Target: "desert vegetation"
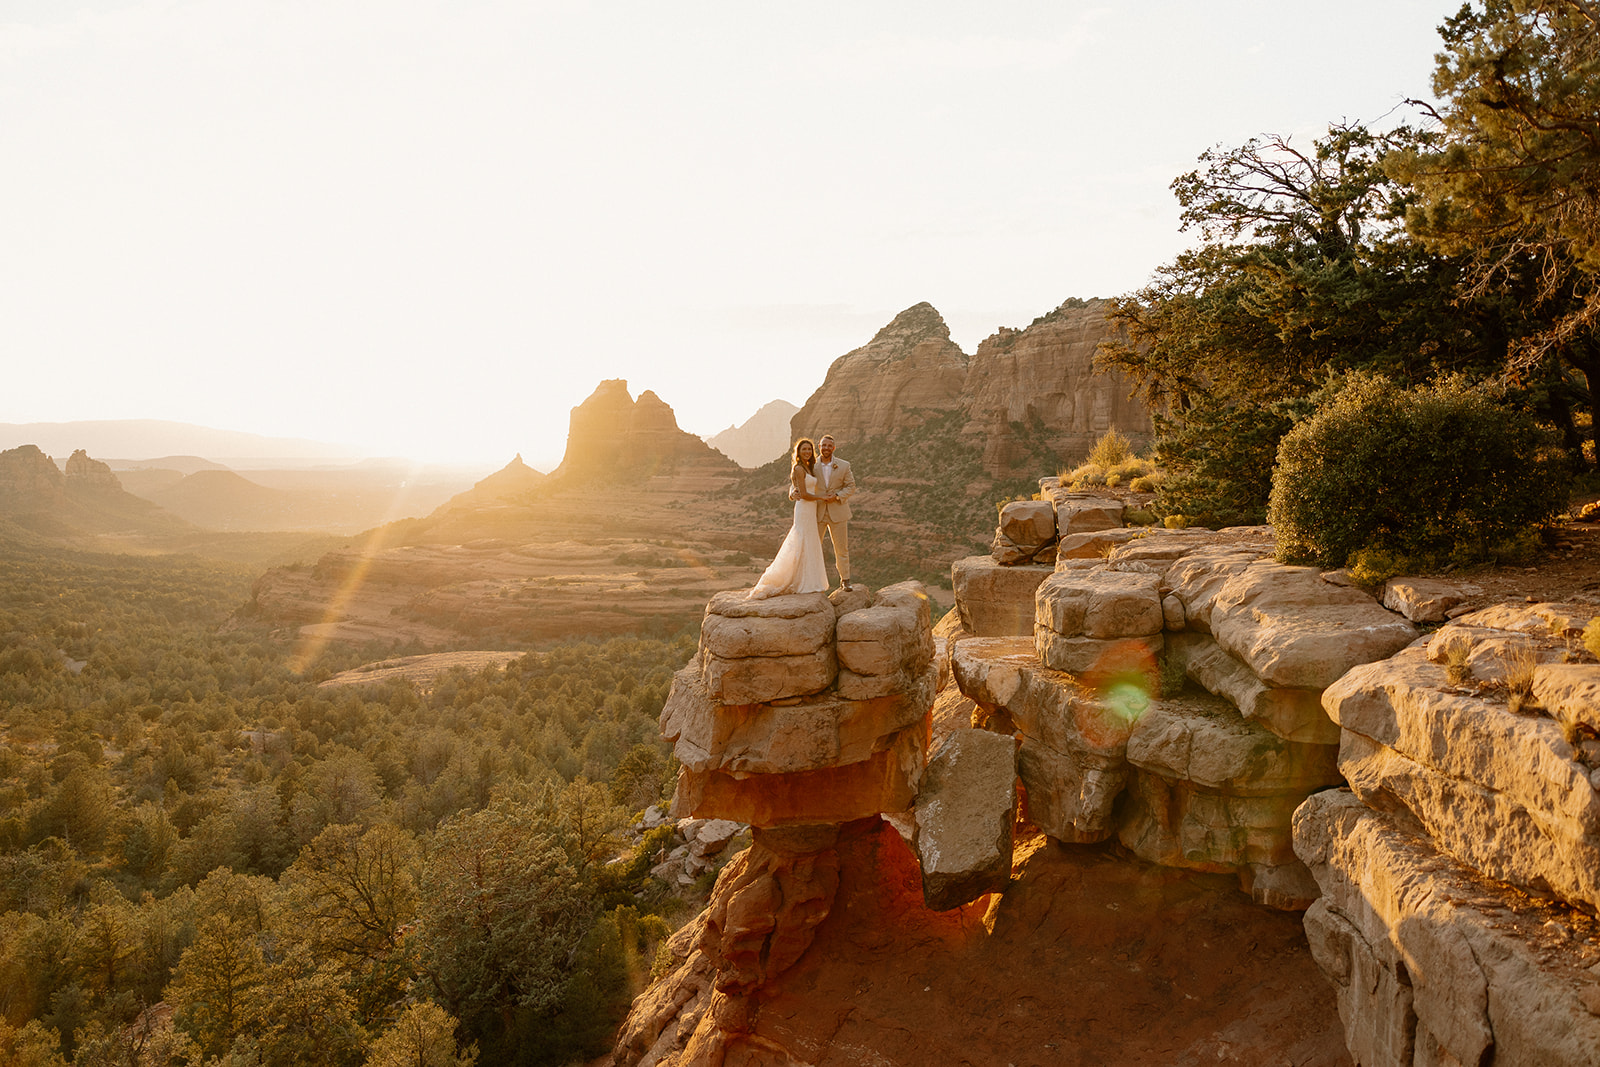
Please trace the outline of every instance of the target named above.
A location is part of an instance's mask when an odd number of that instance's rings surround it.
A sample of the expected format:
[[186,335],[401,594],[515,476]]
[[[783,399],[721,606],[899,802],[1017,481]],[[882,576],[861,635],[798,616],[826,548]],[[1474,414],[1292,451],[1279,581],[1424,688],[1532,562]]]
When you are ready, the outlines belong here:
[[297,675],[284,646],[229,620],[249,593],[250,571],[190,557],[130,558],[0,545],[0,1061],[19,1064],[244,1063],[561,1063],[603,1050],[621,1010],[646,977],[674,901],[649,874],[663,834],[627,835],[632,815],[660,798],[674,771],[654,725],[674,670],[690,653],[688,638],[551,644],[498,668],[446,674],[424,689],[402,679],[369,686],[318,687],[321,678],[378,656],[370,650],[334,648]]
[[[1113,303],[1111,315],[1125,336],[1102,347],[1098,360],[1133,377],[1156,414],[1159,510],[1209,524],[1274,521],[1286,532],[1285,555],[1337,566],[1361,550],[1457,560],[1487,558],[1559,509],[1570,474],[1593,477],[1593,390],[1600,385],[1600,351],[1592,327],[1600,306],[1600,220],[1592,191],[1600,119],[1591,67],[1600,33],[1587,6],[1564,0],[1517,5],[1487,0],[1445,19],[1435,77],[1439,105],[1413,105],[1410,125],[1335,124],[1308,145],[1272,135],[1204,152],[1197,169],[1174,180],[1184,228],[1199,232],[1203,243],[1161,268],[1152,284]],[[1445,461],[1446,437],[1409,432],[1430,417],[1444,418],[1471,459]],[[1357,409],[1371,417],[1384,410],[1383,428],[1352,436]],[[1329,451],[1356,448],[1363,460]]]

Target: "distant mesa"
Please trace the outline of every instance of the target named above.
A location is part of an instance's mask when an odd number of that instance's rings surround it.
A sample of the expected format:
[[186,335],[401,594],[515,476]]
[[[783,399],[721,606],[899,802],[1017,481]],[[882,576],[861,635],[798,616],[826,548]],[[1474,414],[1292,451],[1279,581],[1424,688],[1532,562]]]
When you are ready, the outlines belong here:
[[603,380],[590,397],[572,410],[566,449],[562,463],[551,476],[559,479],[602,480],[643,477],[678,472],[688,466],[734,472],[738,465],[694,435],[679,429],[672,409],[649,389],[632,399],[624,379]]
[[37,445],[25,444],[0,452],[0,519],[55,540],[88,544],[102,535],[114,535],[125,548],[128,537],[169,536],[193,529],[185,521],[125,491],[108,465],[90,457],[84,449],[74,450],[63,469]]
[[60,492],[64,486],[65,475],[37,445],[28,444],[0,452],[0,497],[33,496]]
[[1014,476],[1040,447],[1064,459],[1084,455],[1099,436],[1114,426],[1142,448],[1154,432],[1147,408],[1129,396],[1132,386],[1121,375],[1097,371],[1092,362],[1098,344],[1113,335],[1104,300],[1071,298],[1024,329],[1002,328],[982,342],[970,358],[951,340],[942,316],[926,301],[901,312],[867,344],[834,360],[823,383],[791,421],[791,438],[832,433],[842,445],[918,426],[931,415],[963,410],[967,417],[961,433],[982,447],[984,467],[994,477]]
[[790,430],[791,419],[800,409],[795,405],[780,399],[765,404],[743,424],[731,427],[705,439],[707,443],[745,468],[756,468],[786,455],[791,445]]
[[78,449],[71,454],[65,466],[64,476],[68,483],[95,489],[121,490],[122,485],[108,464],[90,458],[84,449]]

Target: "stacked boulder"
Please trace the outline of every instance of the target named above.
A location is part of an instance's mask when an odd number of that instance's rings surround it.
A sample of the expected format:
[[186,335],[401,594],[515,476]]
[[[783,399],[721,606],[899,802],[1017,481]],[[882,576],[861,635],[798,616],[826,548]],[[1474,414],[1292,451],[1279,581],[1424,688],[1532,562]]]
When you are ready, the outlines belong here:
[[1009,502],[1001,507],[990,555],[964,558],[953,563],[952,578],[960,627],[970,636],[992,637],[1029,635],[1033,630],[1032,594],[1059,558],[1101,555],[1109,537],[1118,542],[1134,536],[1136,531],[1122,529],[1124,505],[1118,500],[1060,488],[1056,478],[1041,479],[1041,499]]
[[1537,604],[1495,606],[1463,615],[1389,659],[1354,668],[1325,690],[1322,704],[1342,730],[1338,766],[1351,787],[1312,796],[1294,816],[1295,848],[1322,890],[1304,919],[1313,954],[1333,984],[1352,1057],[1370,1067],[1420,1063],[1536,1063],[1553,1066],[1600,1063],[1600,813],[1600,668],[1577,654],[1575,640],[1596,606]]
[[697,656],[677,674],[661,717],[661,729],[682,765],[671,814],[751,825],[753,844],[724,868],[706,912],[668,945],[680,961],[675,971],[634,1004],[615,1051],[617,1063],[718,1063],[777,1057],[753,1032],[764,986],[800,958],[829,913],[838,884],[841,828],[913,808],[926,765],[930,714],[938,680],[928,599],[917,583],[905,583],[871,594],[859,589],[748,600],[740,592],[720,593],[707,605]]
[[1055,509],[1050,502],[1042,500],[1009,502],[1001,507],[990,555],[999,565],[1010,566],[1025,563],[1054,563],[1057,536]]
[[1292,851],[1291,816],[1306,795],[1338,782],[1337,729],[1318,704],[1321,691],[1356,664],[1386,657],[1416,638],[1416,628],[1361,591],[1324,581],[1315,569],[1275,564],[1269,529],[1112,531],[1104,558],[1063,557],[1035,593],[1032,637],[957,639],[951,653],[954,679],[994,728],[1020,736],[1019,766],[1031,817],[1047,834],[1067,843],[1116,838],[1140,857],[1160,864],[1237,874],[1247,892],[1275,907],[1304,908],[1316,894],[1315,885]]

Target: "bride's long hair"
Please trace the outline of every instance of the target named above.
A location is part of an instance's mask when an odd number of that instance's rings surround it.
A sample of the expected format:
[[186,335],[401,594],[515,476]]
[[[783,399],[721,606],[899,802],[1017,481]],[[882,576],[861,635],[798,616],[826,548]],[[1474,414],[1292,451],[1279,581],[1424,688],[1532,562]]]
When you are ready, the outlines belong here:
[[[816,451],[816,446],[811,439],[803,437],[796,442],[792,455],[793,466],[801,467],[809,474],[814,476],[814,466]],[[801,446],[811,446],[811,459],[802,460],[801,454]]]

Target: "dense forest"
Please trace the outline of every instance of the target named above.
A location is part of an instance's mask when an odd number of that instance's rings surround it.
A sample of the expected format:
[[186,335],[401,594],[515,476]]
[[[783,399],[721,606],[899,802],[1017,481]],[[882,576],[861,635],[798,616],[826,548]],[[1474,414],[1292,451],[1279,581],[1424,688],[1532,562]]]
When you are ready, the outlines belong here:
[[503,669],[449,673],[424,690],[405,680],[362,686],[319,687],[330,674],[394,652],[333,647],[300,675],[289,670],[289,648],[235,621],[253,575],[243,567],[193,558],[103,556],[0,544],[0,1064],[298,1064],[565,1063],[601,1052],[682,903],[648,874],[671,830],[628,832],[635,815],[669,789],[674,770],[655,726],[673,672],[692,652],[691,637],[575,642],[532,650]]

